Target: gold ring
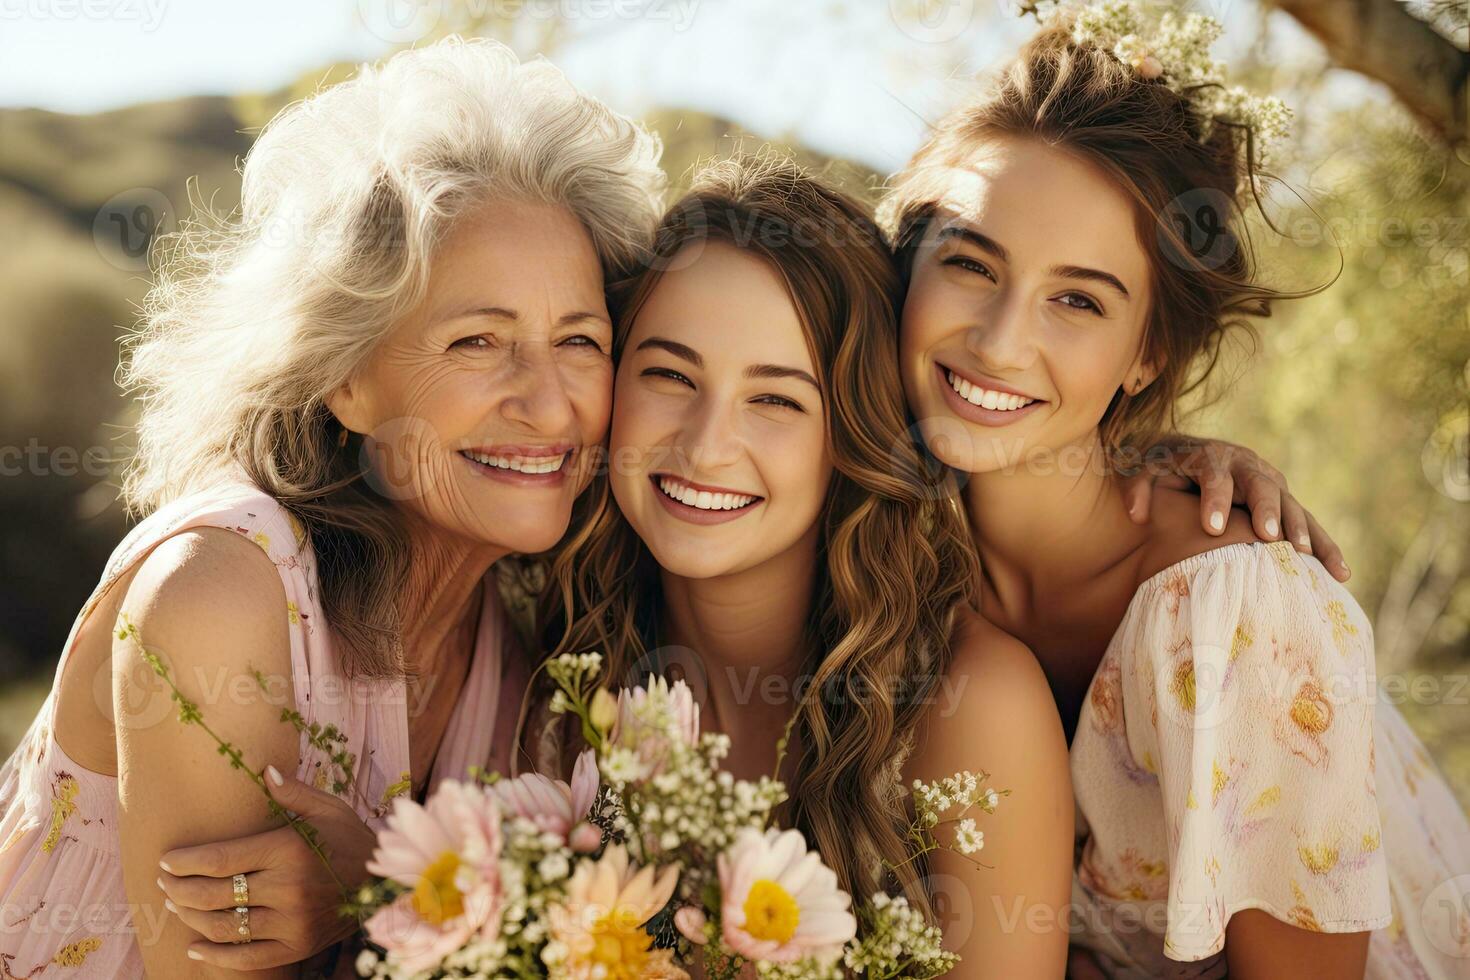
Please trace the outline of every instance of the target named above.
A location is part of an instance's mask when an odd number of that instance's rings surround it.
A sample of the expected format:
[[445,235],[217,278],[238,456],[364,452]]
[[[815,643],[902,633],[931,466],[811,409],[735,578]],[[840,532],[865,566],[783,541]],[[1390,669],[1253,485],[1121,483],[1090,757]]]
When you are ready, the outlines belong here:
[[232,941],[237,944],[252,942],[249,920],[249,907],[239,906],[234,909],[237,921],[237,939]]
[[249,892],[247,880],[244,873],[233,875],[233,897],[234,905],[239,906],[249,906]]

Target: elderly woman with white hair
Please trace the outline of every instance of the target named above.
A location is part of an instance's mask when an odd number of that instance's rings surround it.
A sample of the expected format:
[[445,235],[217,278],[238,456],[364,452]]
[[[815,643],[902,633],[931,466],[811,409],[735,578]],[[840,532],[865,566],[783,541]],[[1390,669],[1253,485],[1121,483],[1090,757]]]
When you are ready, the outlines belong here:
[[[657,138],[574,89],[545,61],[522,63],[495,42],[451,40],[399,55],[280,113],[246,157],[239,220],[190,226],[166,258],[124,370],[141,399],[138,449],[123,487],[131,511],[147,515],[118,547],[64,646],[51,696],[0,777],[0,960],[5,976],[137,977],[298,975],[301,962],[355,929],[305,841],[271,813],[261,789],[221,758],[209,731],[228,741],[288,808],[309,814],[341,883],[355,884],[392,797],[425,792],[474,765],[506,769],[529,659],[513,654],[490,568],[503,556],[544,550],[558,541],[594,468],[611,410],[612,334],[603,283],[638,262],[657,215],[663,182]],[[157,655],[183,697],[197,705],[204,725],[181,725],[145,650]],[[342,734],[340,743],[308,738],[282,720],[282,707]],[[170,849],[242,837],[229,847]]]

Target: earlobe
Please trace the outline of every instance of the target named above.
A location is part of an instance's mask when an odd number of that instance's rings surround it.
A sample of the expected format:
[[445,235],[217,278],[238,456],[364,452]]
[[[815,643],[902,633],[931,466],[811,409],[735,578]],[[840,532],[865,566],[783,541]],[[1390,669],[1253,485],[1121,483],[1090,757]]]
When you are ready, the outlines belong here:
[[1123,386],[1125,392],[1131,397],[1135,397],[1142,393],[1161,374],[1163,365],[1145,361],[1140,356],[1140,361],[1132,365]]
[[363,424],[363,420],[358,417],[361,412],[360,398],[351,382],[347,382],[328,394],[324,400],[328,409],[346,431],[361,432],[367,431],[370,427]]

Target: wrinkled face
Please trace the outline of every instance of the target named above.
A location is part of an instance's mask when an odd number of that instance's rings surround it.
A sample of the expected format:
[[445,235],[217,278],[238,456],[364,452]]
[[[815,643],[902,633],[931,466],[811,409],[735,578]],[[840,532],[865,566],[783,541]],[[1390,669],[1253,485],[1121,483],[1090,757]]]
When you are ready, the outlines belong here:
[[572,503],[587,483],[609,420],[612,382],[611,330],[598,257],[586,229],[566,210],[546,205],[498,201],[473,210],[460,219],[434,255],[426,299],[388,333],[354,380],[329,399],[330,408],[347,427],[366,436],[364,451],[375,488],[436,528],[460,538],[520,552],[542,551],[558,541],[568,525]]
[[1150,286],[1148,258],[1136,237],[1134,210],[1129,198],[1101,171],[1074,156],[1032,141],[1002,137],[988,144],[966,169],[952,171],[941,209],[916,252],[901,325],[901,365],[907,397],[929,447],[944,463],[969,473],[989,472],[1092,444],[1099,423],[1120,386],[1151,382],[1157,373],[1141,356]]
[[817,376],[801,322],[780,276],[764,260],[725,243],[710,242],[677,256],[638,312],[618,366],[611,438],[611,488],[625,516],[663,569],[687,578],[710,578],[756,568],[815,534],[832,471]]

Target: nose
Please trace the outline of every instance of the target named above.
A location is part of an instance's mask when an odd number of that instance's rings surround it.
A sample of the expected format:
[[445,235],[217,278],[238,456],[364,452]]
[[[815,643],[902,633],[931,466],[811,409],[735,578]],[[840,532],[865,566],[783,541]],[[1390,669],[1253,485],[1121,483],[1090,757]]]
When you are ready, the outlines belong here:
[[558,434],[568,432],[572,427],[575,411],[549,344],[516,344],[506,375],[500,379],[504,397],[501,403],[501,413],[508,420],[540,434]]
[[1034,319],[1022,293],[1018,290],[1005,290],[976,314],[974,322],[966,332],[966,346],[986,370],[996,373],[1019,371],[1030,367],[1036,356]]
[[730,402],[711,392],[698,398],[691,406],[692,411],[680,429],[674,449],[681,458],[677,460],[687,478],[693,479],[696,473],[716,471],[734,464],[743,456],[745,445]]

